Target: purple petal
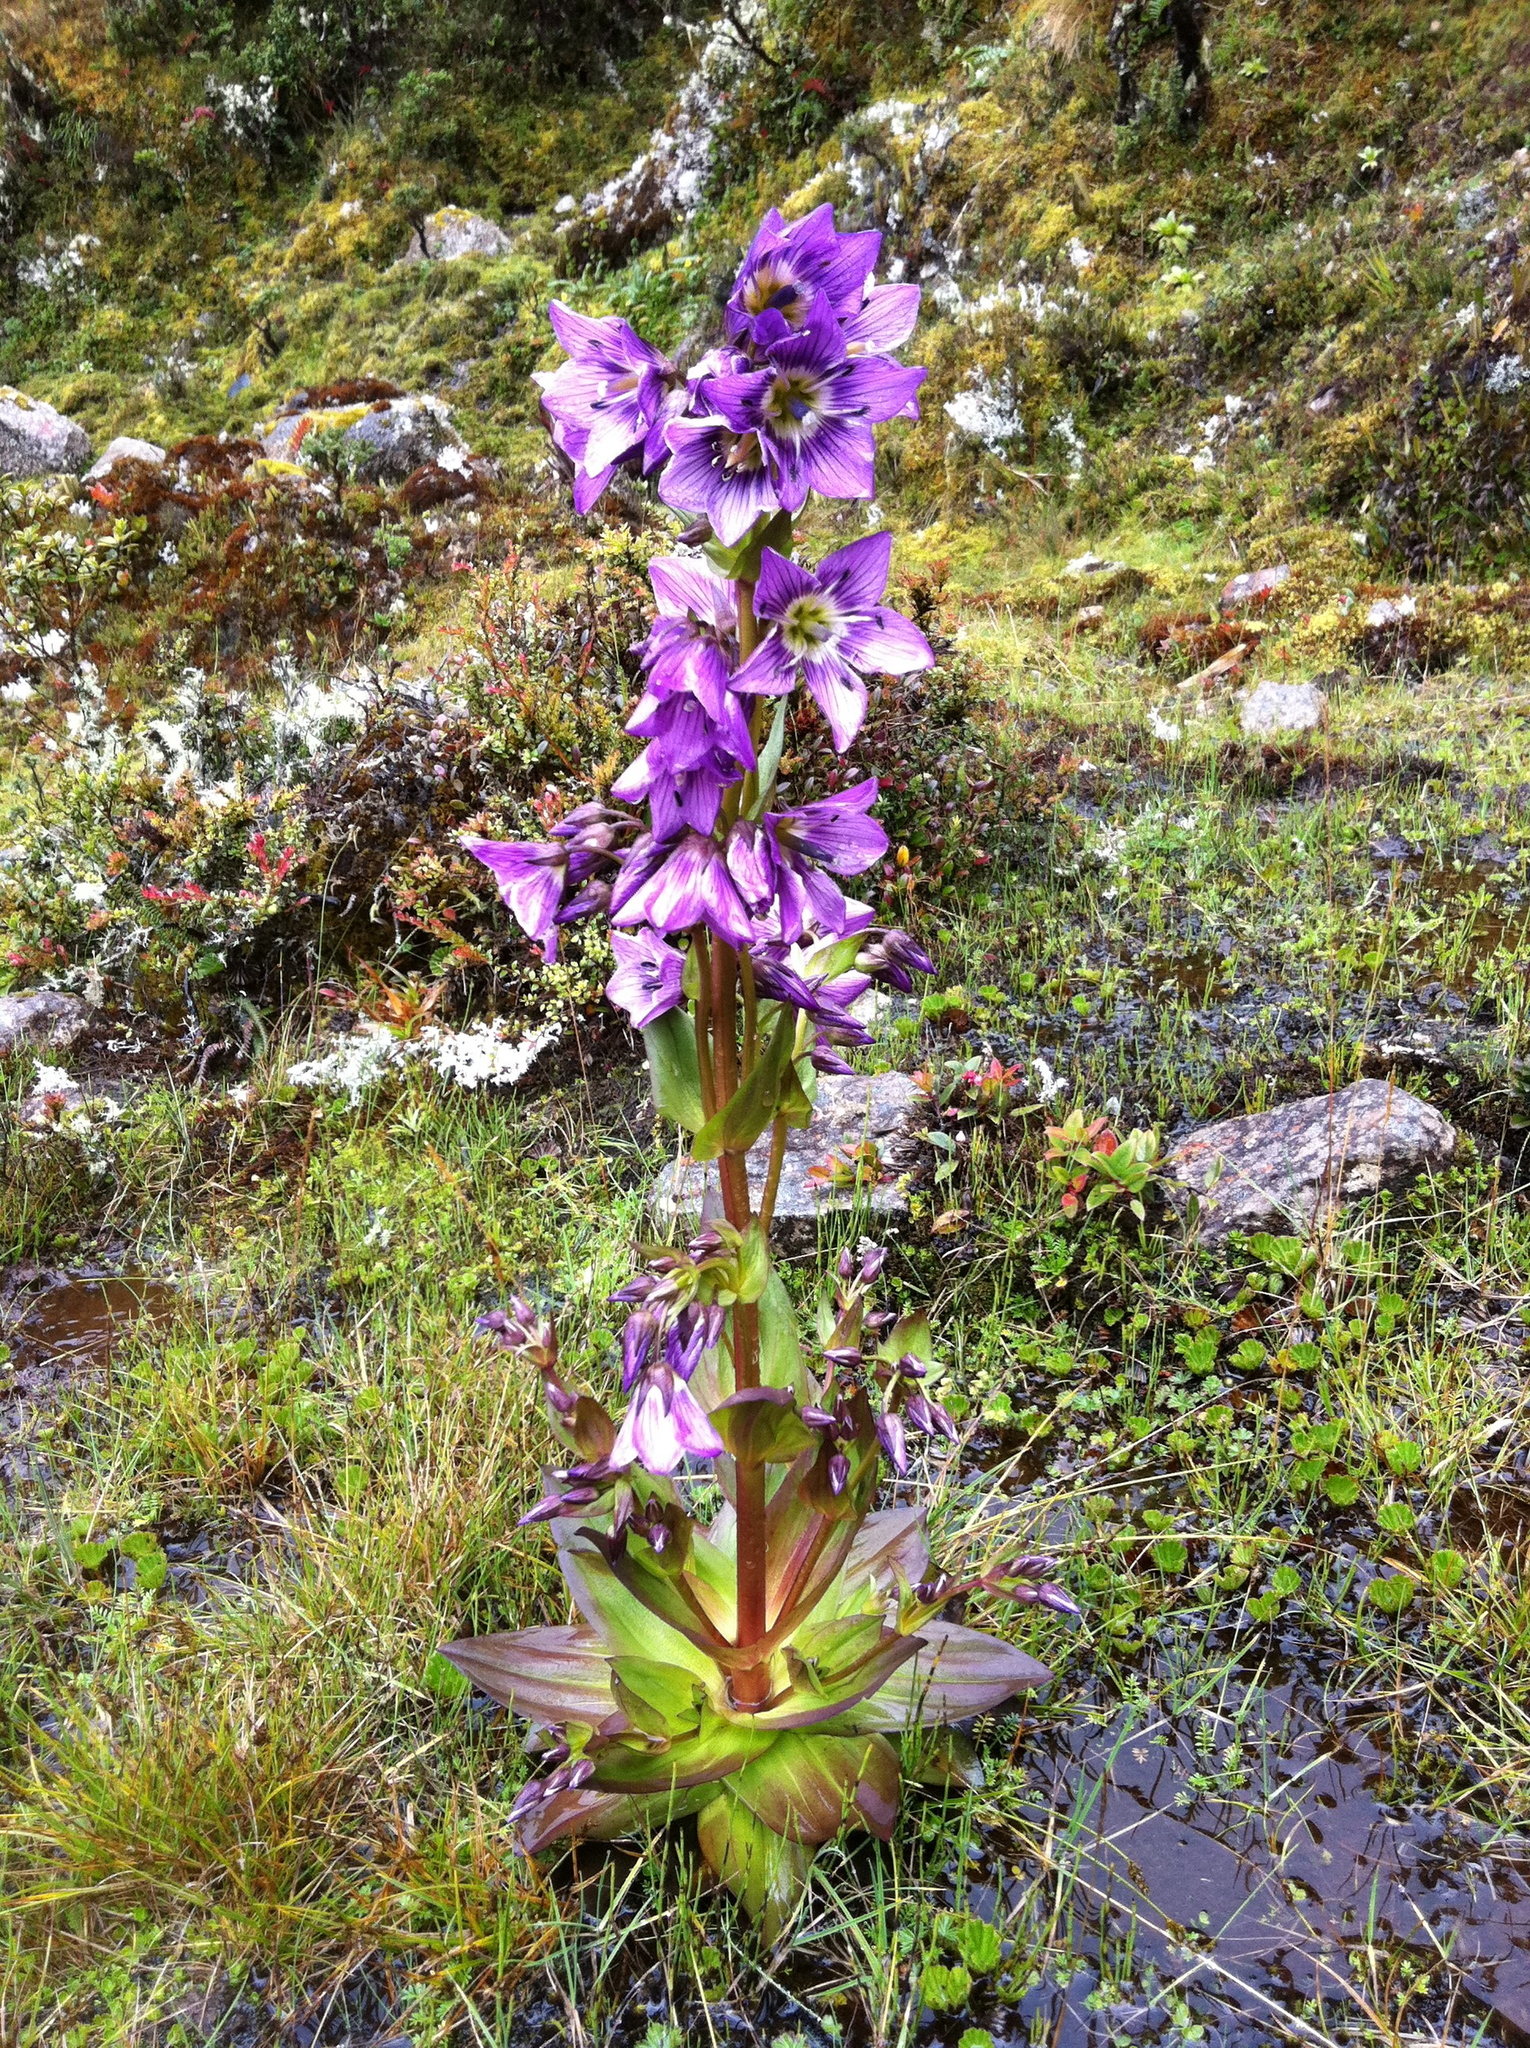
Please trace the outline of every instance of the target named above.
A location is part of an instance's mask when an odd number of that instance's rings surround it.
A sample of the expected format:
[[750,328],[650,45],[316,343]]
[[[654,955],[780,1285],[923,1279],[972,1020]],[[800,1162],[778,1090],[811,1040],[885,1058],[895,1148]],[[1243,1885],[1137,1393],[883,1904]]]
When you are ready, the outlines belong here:
[[857,311],[849,315],[844,322],[845,339],[852,353],[895,349],[909,338],[917,321],[921,296],[918,284],[889,284],[874,288]]
[[818,583],[834,597],[845,612],[866,612],[876,605],[885,591],[890,566],[893,538],[891,532],[883,531],[863,537],[832,553],[820,563],[817,575]]
[[[787,559],[770,547],[762,550],[760,575],[755,590],[754,606],[758,617],[780,620],[793,601],[814,595],[820,589],[820,579],[801,565]],[[887,541],[890,550],[891,538],[888,534]]]
[[841,381],[838,396],[843,411],[856,413],[871,424],[883,422],[899,415],[912,403],[927,374],[923,366],[904,366],[885,356],[867,356],[855,359]]
[[856,620],[845,635],[841,650],[845,658],[862,671],[901,675],[933,667],[935,657],[925,636],[909,619],[889,607],[877,606],[864,618]]
[[866,685],[838,659],[819,657],[803,664],[804,681],[827,721],[836,751],[842,754],[851,746],[864,721],[868,702]]

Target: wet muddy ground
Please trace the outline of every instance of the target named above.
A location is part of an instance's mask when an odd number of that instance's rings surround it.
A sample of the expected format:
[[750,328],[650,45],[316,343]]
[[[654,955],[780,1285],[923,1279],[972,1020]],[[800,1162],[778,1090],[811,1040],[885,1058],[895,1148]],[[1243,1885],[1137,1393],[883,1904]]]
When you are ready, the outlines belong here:
[[46,1482],[49,1470],[43,1445],[51,1419],[75,1385],[109,1372],[113,1347],[144,1315],[151,1319],[168,1314],[176,1293],[168,1283],[143,1276],[17,1267],[0,1278],[0,1446],[0,1483]]

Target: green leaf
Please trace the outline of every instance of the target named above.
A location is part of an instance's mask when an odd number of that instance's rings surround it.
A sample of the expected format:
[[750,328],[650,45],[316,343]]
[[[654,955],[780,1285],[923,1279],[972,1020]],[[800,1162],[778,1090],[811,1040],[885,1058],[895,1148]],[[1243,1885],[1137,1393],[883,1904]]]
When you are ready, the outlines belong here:
[[1345,1507],[1353,1505],[1360,1495],[1360,1483],[1358,1479],[1346,1473],[1331,1475],[1324,1482],[1324,1490],[1329,1500],[1336,1506]]
[[1277,1566],[1270,1576],[1269,1587],[1271,1592],[1283,1599],[1297,1594],[1301,1588],[1301,1576],[1298,1570],[1288,1565]]
[[1298,1238],[1291,1236],[1277,1236],[1267,1233],[1257,1233],[1249,1239],[1251,1251],[1263,1264],[1289,1277],[1296,1277],[1308,1270],[1315,1262],[1315,1254]]
[[1263,1623],[1275,1620],[1280,1614],[1283,1602],[1280,1596],[1272,1591],[1249,1599],[1246,1604],[1247,1614],[1252,1620]]
[[773,796],[784,747],[788,698],[784,695],[777,704],[767,739],[758,756],[757,777],[757,794],[747,813],[751,819],[759,819],[768,807]]
[[1406,1440],[1402,1440],[1388,1447],[1385,1452],[1387,1464],[1394,1473],[1400,1476],[1406,1476],[1419,1470],[1423,1462],[1422,1451],[1416,1443]]
[[974,1975],[989,1974],[998,1968],[1004,1956],[1001,1931],[990,1922],[971,1914],[949,1915],[944,1919],[941,1930],[944,1937],[956,1950],[962,1961]]
[[740,1801],[726,1792],[705,1807],[697,1817],[697,1841],[708,1867],[736,1896],[750,1917],[757,1922],[767,1944],[776,1941],[806,1890],[813,1853],[805,1844],[789,1842],[766,1826]]
[[1265,1366],[1268,1360],[1268,1354],[1265,1346],[1253,1339],[1245,1339],[1232,1354],[1232,1364],[1240,1370],[1247,1371],[1255,1371]]
[[797,1412],[795,1401],[789,1389],[763,1386],[738,1392],[711,1410],[710,1419],[731,1456],[744,1461],[772,1464],[787,1464],[814,1447],[818,1440]]
[[630,1746],[619,1739],[600,1749],[591,1784],[604,1791],[647,1795],[690,1788],[733,1776],[766,1751],[788,1738],[744,1720],[725,1720],[703,1705],[699,1726],[693,1734],[669,1742],[660,1749]]
[[160,1553],[160,1546],[158,1540],[152,1532],[138,1530],[119,1540],[118,1547],[122,1555],[135,1560]]
[[1388,1502],[1377,1509],[1377,1523],[1379,1528],[1387,1533],[1404,1533],[1413,1528],[1416,1518],[1410,1505],[1405,1502]]
[[694,1160],[708,1163],[725,1153],[745,1153],[774,1118],[783,1072],[789,1064],[795,1032],[795,1011],[784,1007],[767,1044],[734,1095],[696,1133],[691,1147]]
[[773,1270],[758,1304],[760,1355],[759,1365],[761,1381],[768,1386],[790,1388],[800,1403],[808,1401],[809,1390],[800,1342],[796,1312],[779,1274]]
[[833,1838],[849,1821],[867,1824],[884,1839],[889,1838],[898,1804],[900,1769],[897,1755],[883,1737],[875,1734],[832,1735],[812,1730],[783,1733],[770,1749],[738,1774],[729,1789],[767,1828],[788,1840],[818,1846]]
[[1368,1586],[1366,1595],[1368,1602],[1384,1615],[1398,1617],[1410,1606],[1414,1595],[1414,1585],[1411,1579],[1400,1575],[1374,1578]]
[[169,1572],[169,1562],[164,1552],[157,1548],[147,1552],[138,1554],[133,1558],[137,1586],[143,1590],[156,1591],[162,1588],[167,1580]]
[[672,1010],[645,1027],[643,1035],[648,1060],[653,1099],[660,1113],[694,1134],[705,1124],[693,1023],[688,1011],[682,1007]]
[[1188,1561],[1188,1551],[1184,1541],[1174,1538],[1165,1538],[1153,1544],[1152,1555],[1155,1563],[1163,1572],[1176,1573],[1184,1570]]
[[699,1721],[702,1691],[695,1674],[682,1667],[662,1664],[646,1659],[623,1657],[612,1659],[612,1689],[618,1704],[636,1726],[653,1735],[672,1739],[695,1729]]
[[1427,1561],[1426,1567],[1432,1588],[1436,1591],[1447,1591],[1455,1588],[1466,1575],[1467,1562],[1463,1555],[1455,1550],[1446,1548],[1434,1551]]
[[71,1545],[71,1552],[75,1563],[86,1571],[98,1570],[111,1554],[114,1546],[110,1543],[74,1541]]
[[981,2027],[971,2027],[964,2030],[958,2039],[957,2048],[995,2048],[994,2036],[986,2029]]
[[893,1362],[905,1355],[911,1355],[922,1364],[931,1364],[935,1355],[935,1347],[927,1313],[922,1309],[903,1315],[879,1345],[878,1356],[887,1362]]
[[966,2008],[972,1988],[972,1976],[967,1968],[960,1964],[947,1966],[932,1962],[924,1967],[920,1980],[920,1993],[924,2003],[936,2012],[956,2012]]
[[433,1651],[427,1659],[422,1674],[422,1681],[428,1690],[437,1697],[446,1700],[463,1697],[472,1692],[472,1682],[438,1651]]

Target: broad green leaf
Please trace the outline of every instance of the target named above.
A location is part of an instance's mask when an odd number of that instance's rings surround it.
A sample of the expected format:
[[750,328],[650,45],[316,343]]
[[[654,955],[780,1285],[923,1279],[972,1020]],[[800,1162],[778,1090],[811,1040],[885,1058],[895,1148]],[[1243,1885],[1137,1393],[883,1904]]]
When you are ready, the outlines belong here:
[[426,1661],[422,1673],[422,1680],[428,1690],[440,1699],[451,1699],[463,1697],[472,1692],[472,1681],[437,1651],[432,1651]]
[[769,1829],[743,1803],[724,1792],[701,1811],[697,1821],[697,1841],[708,1867],[737,1897],[768,1943],[776,1942],[806,1890],[813,1853],[803,1844],[789,1842]]
[[651,1734],[672,1739],[692,1729],[698,1724],[702,1692],[695,1675],[684,1668],[637,1658],[616,1658],[611,1663],[613,1692],[620,1707],[636,1725]]
[[1353,1505],[1360,1495],[1360,1484],[1358,1479],[1347,1473],[1331,1475],[1324,1482],[1324,1492],[1334,1505],[1342,1507]]
[[133,1560],[137,1587],[147,1591],[157,1591],[165,1585],[169,1574],[169,1562],[164,1552],[157,1548],[136,1555]]
[[705,1124],[693,1023],[688,1010],[677,1007],[644,1028],[643,1035],[648,1060],[653,1099],[660,1113],[694,1134]]
[[1414,1585],[1411,1579],[1401,1575],[1373,1579],[1367,1589],[1367,1601],[1380,1612],[1389,1616],[1400,1616],[1411,1604],[1414,1594]]
[[956,1950],[962,1961],[974,1975],[989,1974],[998,1968],[1003,1959],[1003,1938],[999,1928],[973,1914],[950,1915],[942,1929],[944,1936]]
[[75,1541],[70,1545],[73,1561],[85,1571],[98,1570],[112,1553],[113,1545],[109,1543]]
[[852,1819],[871,1826],[886,1839],[897,1811],[900,1774],[896,1753],[876,1734],[832,1735],[816,1731],[787,1733],[734,1779],[729,1790],[775,1833],[793,1841],[819,1846],[831,1839]]
[[770,1386],[789,1388],[800,1402],[808,1402],[810,1391],[800,1343],[796,1312],[779,1274],[773,1270],[758,1304],[760,1356],[759,1365],[761,1382]]
[[769,516],[762,513],[742,539],[731,546],[714,539],[704,545],[703,552],[723,576],[731,580],[756,583],[759,579],[763,549],[768,546],[778,553],[789,556],[793,539],[793,518],[791,513],[783,509]]
[[919,1310],[901,1316],[880,1344],[878,1354],[883,1359],[893,1361],[907,1354],[926,1364],[933,1360],[935,1353],[934,1341],[926,1311]]
[[601,1790],[649,1795],[672,1789],[681,1790],[730,1777],[785,1738],[749,1719],[726,1720],[704,1708],[697,1731],[658,1750],[631,1746],[619,1740],[600,1749],[591,1783]]
[[582,1541],[559,1545],[559,1563],[576,1606],[609,1654],[637,1656],[690,1669],[708,1683],[715,1675],[715,1662],[683,1633],[656,1617],[615,1575],[603,1555]]
[[1465,1576],[1467,1565],[1465,1557],[1455,1550],[1446,1548],[1434,1551],[1427,1561],[1427,1570],[1433,1588],[1437,1591],[1447,1591],[1456,1587]]
[[159,1553],[160,1547],[158,1540],[151,1532],[139,1531],[130,1534],[119,1540],[118,1548],[122,1555],[136,1560]]
[[937,2012],[959,2012],[967,2005],[972,1987],[972,1976],[963,1964],[948,1965],[928,1963],[920,1976],[920,1994],[925,2004]]
[[1269,1583],[1270,1590],[1278,1597],[1285,1598],[1297,1594],[1301,1588],[1301,1576],[1299,1570],[1287,1565],[1277,1566],[1270,1576]]
[[1188,1552],[1186,1544],[1178,1538],[1167,1538],[1154,1543],[1152,1550],[1153,1559],[1158,1568],[1167,1573],[1178,1573],[1184,1570],[1188,1561]]
[[1419,1470],[1423,1461],[1421,1449],[1417,1444],[1408,1440],[1401,1440],[1387,1447],[1385,1454],[1387,1464],[1394,1473],[1400,1476],[1406,1476]]
[[537,1724],[554,1727],[571,1720],[597,1725],[615,1710],[608,1658],[600,1639],[590,1627],[549,1627],[463,1639],[444,1645],[439,1655],[481,1691]]
[[789,1389],[762,1386],[736,1393],[711,1411],[710,1418],[729,1453],[737,1459],[761,1463],[787,1464],[815,1445],[817,1439],[802,1421]]
[[1416,1518],[1412,1508],[1407,1502],[1388,1502],[1377,1509],[1377,1525],[1383,1531],[1390,1534],[1406,1533],[1414,1526]]

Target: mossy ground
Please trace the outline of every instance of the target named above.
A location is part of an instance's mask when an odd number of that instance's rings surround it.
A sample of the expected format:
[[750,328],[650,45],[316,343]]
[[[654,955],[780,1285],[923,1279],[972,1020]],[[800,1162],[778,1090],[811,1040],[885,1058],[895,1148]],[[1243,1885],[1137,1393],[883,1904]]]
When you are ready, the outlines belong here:
[[[1331,1979],[1251,2009],[1192,1927],[1139,1938],[1099,1896],[1088,1783],[1060,1808],[1037,1774],[1077,1728],[1164,1719],[1202,1762],[1176,1786],[1188,1821],[1211,1827],[1229,1799],[1278,1865],[1280,1693],[1293,1671],[1380,1757],[1397,1814],[1446,1816],[1510,1891],[1526,1815],[1523,1305],[1530,1290],[1524,1163],[1530,708],[1520,396],[1486,390],[1491,365],[1525,350],[1523,24],[1514,6],[1408,4],[1220,10],[1210,122],[1182,130],[1164,44],[1145,56],[1143,119],[1119,132],[1099,43],[1074,62],[1037,43],[1037,16],[794,10],[849,108],[819,118],[801,71],[751,87],[726,135],[728,177],[686,229],[603,268],[572,263],[554,206],[628,163],[686,70],[678,28],[609,80],[519,94],[399,80],[266,155],[210,148],[205,50],[126,60],[88,9],[17,18],[9,32],[55,93],[43,169],[26,187],[25,251],[93,233],[78,291],[13,288],[0,373],[75,413],[95,436],[244,432],[290,390],[366,374],[441,391],[504,480],[473,528],[344,486],[329,564],[390,529],[407,539],[310,615],[291,540],[261,618],[321,674],[352,653],[428,672],[462,632],[506,548],[555,596],[584,573],[527,391],[554,286],[677,343],[702,323],[762,204],[897,198],[890,254],[957,281],[914,345],[932,369],[924,420],[890,432],[883,499],[903,574],[949,582],[964,650],[991,680],[991,715],[968,722],[1007,794],[990,858],[938,912],[912,902],[947,1002],[891,1015],[872,1058],[948,1077],[970,1054],[1050,1067],[1069,1106],[1166,1131],[1382,1072],[1440,1103],[1468,1139],[1447,1177],[1343,1216],[1298,1259],[1190,1252],[1173,1224],[1061,1218],[1035,1107],[933,1148],[893,1284],[933,1310],[965,1443],[914,1474],[947,1554],[1005,1537],[1054,1548],[1085,1619],[1018,1624],[1059,1677],[1047,1699],[980,1729],[989,1789],[959,1803],[913,1792],[891,1853],[835,1852],[788,1952],[769,1958],[677,1851],[523,1863],[505,1819],[525,1767],[511,1729],[432,1680],[431,1646],[460,1631],[561,1617],[561,1593],[536,1536],[515,1532],[544,1451],[530,1390],[469,1335],[473,1311],[519,1284],[559,1310],[571,1367],[611,1380],[609,1314],[662,1152],[626,1036],[581,1012],[526,1084],[486,1101],[411,1070],[355,1109],[285,1082],[324,1013],[319,993],[267,1009],[237,1076],[143,1086],[95,1148],[6,1128],[0,1257],[155,1274],[176,1298],[40,1415],[31,1449],[49,1471],[6,1492],[0,2039],[96,2048],[224,2040],[705,2041],[1069,2040],[1097,2014],[1160,2039],[1436,2040],[1494,2025],[1471,1974],[1372,1923],[1349,1930]],[[225,506],[100,626],[103,664],[154,707],[234,528]],[[1300,740],[1245,740],[1227,694],[1188,681],[1224,648],[1229,625],[1249,630],[1245,677],[1328,678],[1328,724]],[[449,200],[520,219],[509,258],[398,267],[413,213]],[[944,411],[978,372],[1013,398],[1014,432],[985,449]],[[6,832],[51,822],[46,759],[11,748]],[[864,109],[900,97],[957,123],[936,163]],[[1285,560],[1293,575],[1263,610],[1218,607],[1231,574]],[[120,1540],[150,1530],[173,1567],[159,1591],[134,1584]],[[1065,570],[1088,547],[1127,566],[1097,590]],[[1333,1430],[1328,1470],[1302,1479],[1301,1431]],[[815,519],[814,544],[863,530],[860,510]],[[620,514],[650,546],[663,516],[632,503]],[[1179,254],[1151,226],[1171,213],[1196,231]],[[1371,606],[1407,595],[1405,625],[1375,629]],[[1377,1578],[1412,1590],[1396,1616],[1367,1591]],[[1057,308],[1037,320],[1014,289],[1030,280]],[[992,1957],[963,1912],[1001,1926]]]

